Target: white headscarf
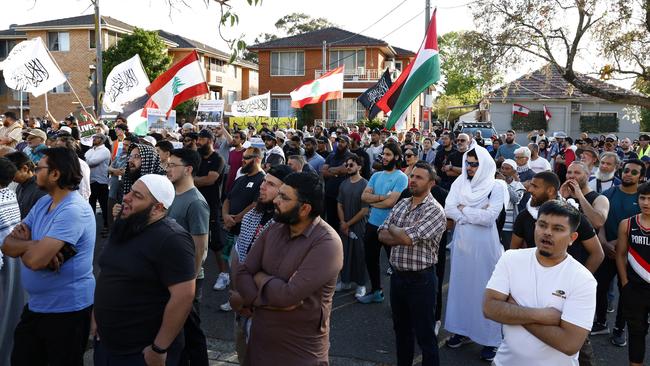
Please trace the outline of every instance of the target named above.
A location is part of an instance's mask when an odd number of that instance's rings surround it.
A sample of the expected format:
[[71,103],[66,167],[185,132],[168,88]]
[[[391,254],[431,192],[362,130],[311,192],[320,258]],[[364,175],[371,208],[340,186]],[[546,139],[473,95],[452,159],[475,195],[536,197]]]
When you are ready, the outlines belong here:
[[[455,196],[458,203],[469,207],[475,207],[485,200],[493,190],[495,182],[496,165],[492,157],[486,149],[478,145],[472,139],[472,143],[467,152],[463,153],[462,164],[462,173],[452,184],[449,195]],[[475,150],[479,162],[479,166],[472,180],[468,178],[465,164],[468,151]]]

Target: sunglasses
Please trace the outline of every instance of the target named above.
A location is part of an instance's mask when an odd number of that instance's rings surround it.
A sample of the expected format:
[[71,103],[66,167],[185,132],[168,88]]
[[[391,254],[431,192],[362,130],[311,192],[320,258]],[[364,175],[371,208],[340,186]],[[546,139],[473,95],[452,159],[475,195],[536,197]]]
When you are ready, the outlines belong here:
[[351,163],[347,164],[344,166],[348,168],[353,168],[355,165]]
[[243,155],[243,160],[248,160],[258,157],[257,155],[245,155],[244,157]]
[[457,138],[456,143],[463,143],[469,141],[466,139],[458,139]]
[[471,162],[467,161],[466,160],[465,165],[469,167],[475,168],[479,167],[479,162]]
[[411,153],[407,153],[406,155],[405,153],[405,157],[408,157],[406,158],[410,157],[414,157],[415,155]]
[[623,170],[624,175],[625,174],[631,174],[633,176],[639,175],[641,171],[634,169],[627,168]]

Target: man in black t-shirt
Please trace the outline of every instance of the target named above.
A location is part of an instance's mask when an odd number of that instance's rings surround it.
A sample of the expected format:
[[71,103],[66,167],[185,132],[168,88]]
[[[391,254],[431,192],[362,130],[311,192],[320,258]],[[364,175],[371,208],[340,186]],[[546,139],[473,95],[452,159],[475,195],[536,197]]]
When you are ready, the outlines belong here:
[[192,305],[195,289],[195,258],[194,244],[189,233],[172,219],[167,217],[167,210],[171,205],[175,196],[173,184],[164,176],[150,174],[142,177],[134,183],[129,193],[124,197],[121,213],[111,230],[110,238],[105,249],[99,258],[100,273],[96,285],[93,324],[91,329],[95,329],[94,365],[122,364],[142,364],[143,356],[146,364],[178,364],[183,344],[182,337],[178,337]]
[[436,171],[440,178],[439,185],[444,189],[449,190],[454,180],[459,176],[462,171],[461,167],[462,163],[462,156],[470,140],[466,134],[459,135],[459,140],[463,140],[462,142],[465,149],[463,152],[459,152],[453,145],[452,135],[448,133],[443,133],[441,137],[441,144],[434,160],[434,164]]
[[[213,134],[210,130],[204,129],[199,134],[199,138],[197,141],[197,150],[202,157],[200,166],[194,178],[194,183],[207,202],[210,208],[209,243],[208,241],[209,248],[215,252],[216,258],[220,273],[219,277],[223,282],[227,273],[227,264],[223,261],[221,253],[223,246],[220,229],[219,217],[221,210],[221,191],[223,176],[225,168],[225,161],[218,153],[214,151],[213,144],[215,138]],[[227,282],[224,287],[228,285]]]

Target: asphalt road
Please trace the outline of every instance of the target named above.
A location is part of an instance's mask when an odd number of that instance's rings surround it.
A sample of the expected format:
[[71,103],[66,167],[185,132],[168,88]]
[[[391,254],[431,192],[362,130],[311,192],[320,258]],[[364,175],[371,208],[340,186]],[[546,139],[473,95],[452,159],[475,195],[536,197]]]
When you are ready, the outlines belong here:
[[[358,303],[354,297],[354,291],[336,293],[332,309],[330,339],[331,343],[330,356],[347,360],[344,365],[395,365],[395,348],[390,305],[388,300],[390,291],[389,277],[385,274],[382,278],[386,299],[383,303],[366,305]],[[202,326],[212,343],[222,341],[233,342],[233,313],[220,311],[219,306],[227,300],[227,291],[214,291],[212,287],[217,276],[216,264],[214,254],[210,252],[206,261],[205,270],[206,279],[203,284],[203,297],[201,309]],[[444,340],[450,336],[444,329],[444,306],[443,309],[443,327],[438,338],[439,339],[441,365],[464,366],[484,366],[490,363],[478,359],[481,347],[475,344],[470,344],[458,349],[451,349],[444,346]],[[616,347],[609,342],[608,335],[591,336],[595,357],[595,365],[619,366],[627,365],[627,347]],[[95,263],[106,239],[101,239],[98,232]],[[446,304],[449,262],[447,262],[447,273],[445,277],[442,296]],[[382,253],[382,269],[384,274],[387,266],[387,260]],[[614,313],[608,315],[610,324],[613,324]],[[645,353],[650,356],[650,341]],[[416,365],[418,360],[419,350],[416,345]]]

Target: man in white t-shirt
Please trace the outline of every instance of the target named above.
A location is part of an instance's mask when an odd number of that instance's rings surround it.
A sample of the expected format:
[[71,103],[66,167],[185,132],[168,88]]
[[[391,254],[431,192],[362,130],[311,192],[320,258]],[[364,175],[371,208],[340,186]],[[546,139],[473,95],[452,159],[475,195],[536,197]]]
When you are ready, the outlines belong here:
[[483,307],[484,316],[503,324],[503,339],[493,363],[498,366],[516,365],[537,366],[547,365],[560,366],[579,366],[578,353],[592,327],[596,301],[596,281],[587,269],[567,253],[567,249],[578,236],[576,230],[580,222],[580,213],[568,203],[552,199],[540,207],[535,229],[535,248],[507,251],[500,259],[487,286]]
[[529,165],[531,170],[536,174],[543,171],[552,171],[551,166],[549,161],[544,158],[539,156],[539,145],[535,143],[531,143],[527,145],[531,152],[531,156],[529,160]]

